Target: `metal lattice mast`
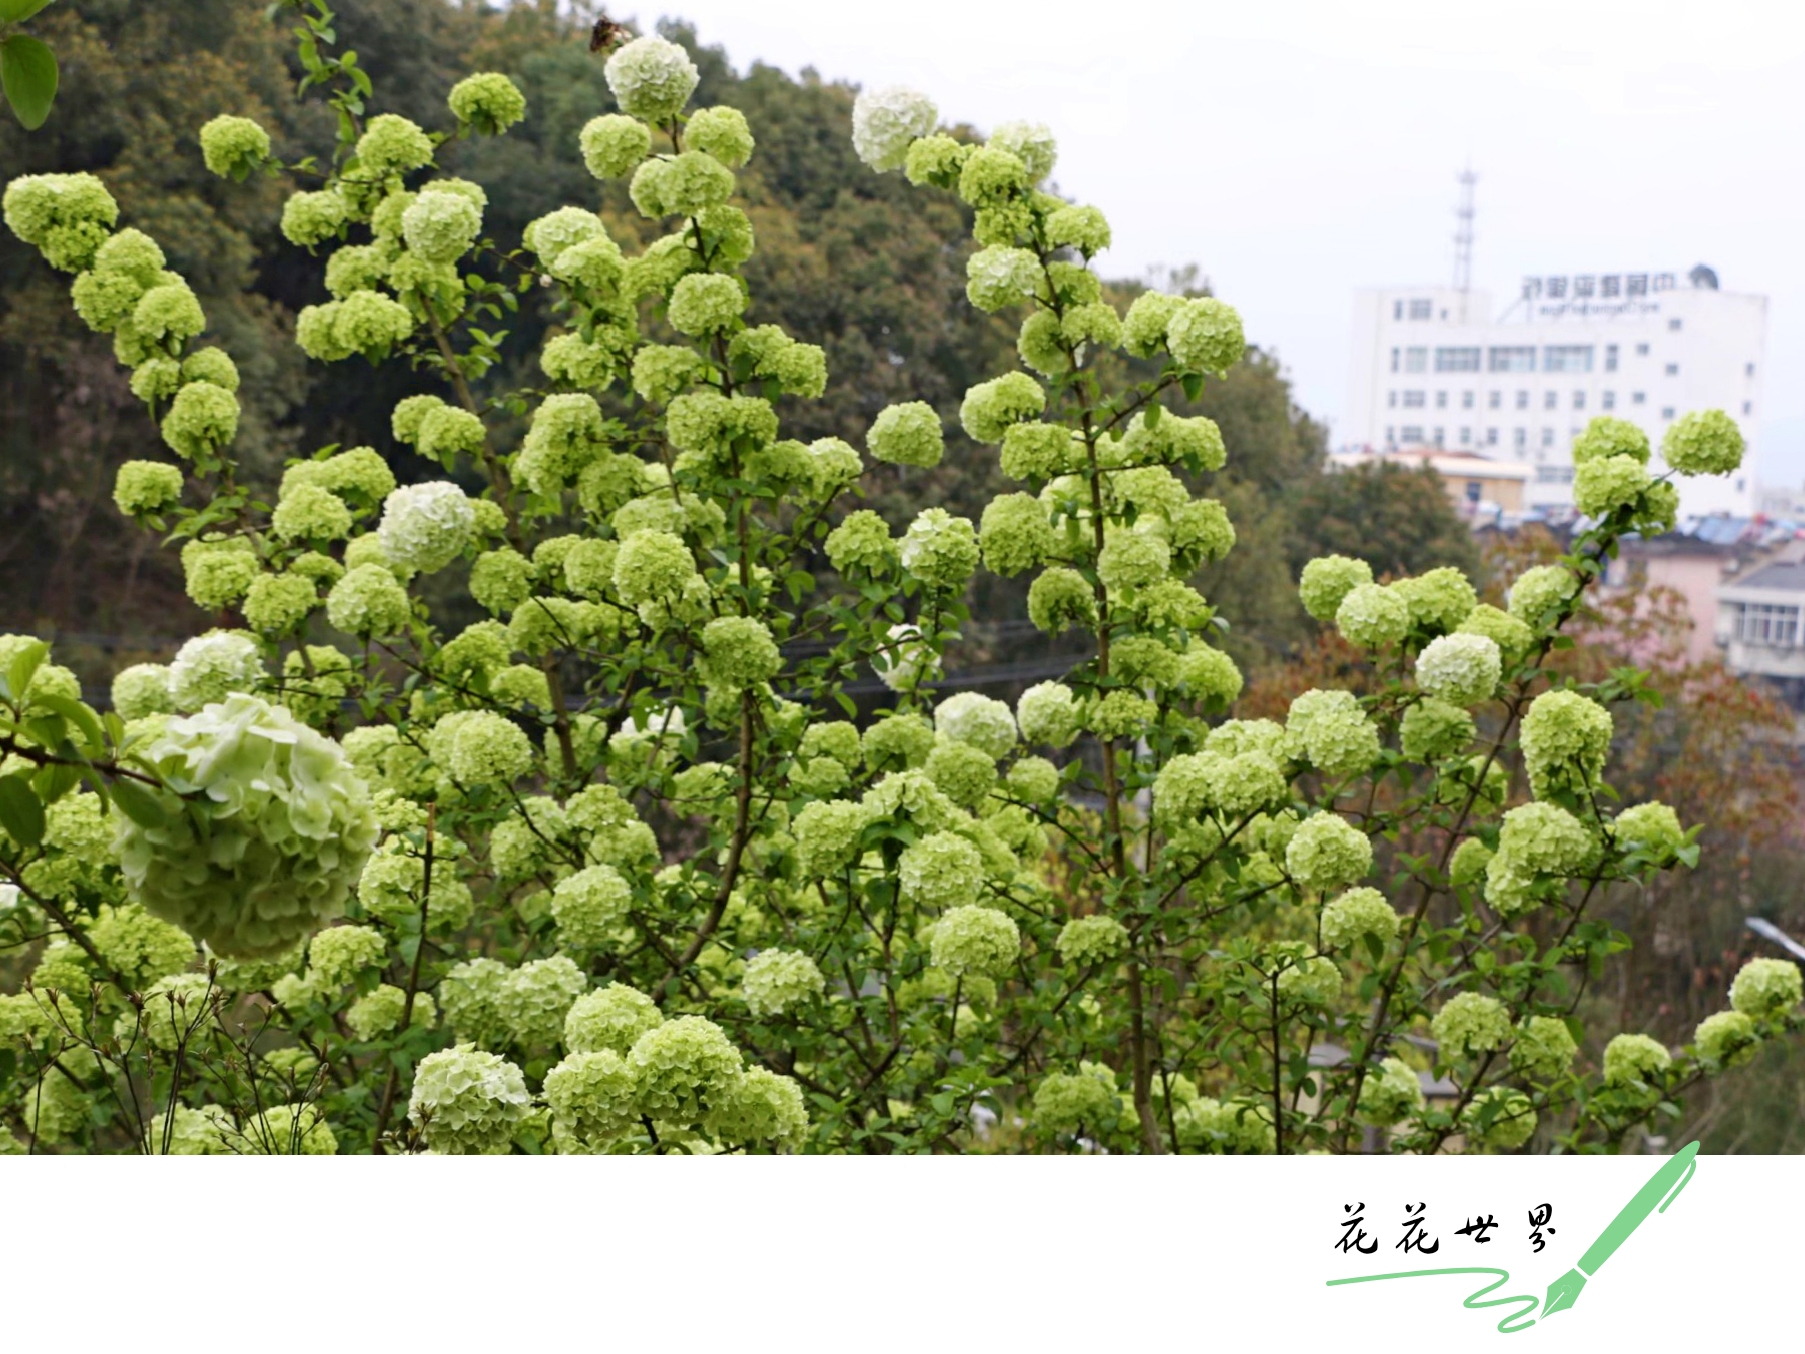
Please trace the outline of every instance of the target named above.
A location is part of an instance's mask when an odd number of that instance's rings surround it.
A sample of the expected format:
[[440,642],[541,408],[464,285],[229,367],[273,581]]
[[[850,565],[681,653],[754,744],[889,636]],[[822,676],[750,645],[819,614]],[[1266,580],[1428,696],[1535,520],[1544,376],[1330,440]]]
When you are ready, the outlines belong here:
[[1466,321],[1467,298],[1470,290],[1474,232],[1476,175],[1469,166],[1458,175],[1460,194],[1456,211],[1457,227],[1455,237],[1454,286],[1460,298],[1461,320]]

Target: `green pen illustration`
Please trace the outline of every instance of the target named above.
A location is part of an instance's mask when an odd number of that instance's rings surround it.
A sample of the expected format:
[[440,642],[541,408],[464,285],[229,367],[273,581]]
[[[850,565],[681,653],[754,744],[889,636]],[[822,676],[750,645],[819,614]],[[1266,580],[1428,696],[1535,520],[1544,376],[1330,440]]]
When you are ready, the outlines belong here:
[[1545,1300],[1538,1300],[1532,1293],[1493,1297],[1487,1296],[1510,1282],[1509,1271],[1493,1267],[1451,1267],[1332,1279],[1326,1282],[1329,1287],[1398,1279],[1460,1274],[1493,1276],[1492,1282],[1468,1295],[1461,1304],[1471,1310],[1510,1305],[1516,1309],[1499,1321],[1497,1328],[1503,1334],[1519,1333],[1536,1325],[1538,1306],[1542,1320],[1573,1306],[1589,1279],[1653,1213],[1665,1212],[1694,1174],[1700,1143],[1693,1141],[1668,1158],[1604,1229],[1575,1265],[1550,1283]]

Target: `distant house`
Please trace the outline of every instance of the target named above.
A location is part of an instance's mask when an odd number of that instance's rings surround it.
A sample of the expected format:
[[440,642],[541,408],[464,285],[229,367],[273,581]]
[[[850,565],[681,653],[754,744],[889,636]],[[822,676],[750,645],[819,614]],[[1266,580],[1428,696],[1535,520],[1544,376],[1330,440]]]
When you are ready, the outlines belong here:
[[1716,623],[1717,641],[1724,646],[1728,666],[1739,674],[1765,678],[1774,684],[1795,707],[1805,708],[1805,546],[1805,540],[1793,540],[1727,578],[1717,589],[1718,613]]
[[1426,447],[1380,451],[1367,448],[1335,452],[1328,458],[1328,470],[1346,470],[1369,464],[1390,463],[1413,469],[1426,465],[1438,471],[1453,505],[1467,520],[1496,521],[1500,515],[1517,516],[1524,511],[1525,487],[1533,472],[1529,466],[1497,460],[1471,452]]

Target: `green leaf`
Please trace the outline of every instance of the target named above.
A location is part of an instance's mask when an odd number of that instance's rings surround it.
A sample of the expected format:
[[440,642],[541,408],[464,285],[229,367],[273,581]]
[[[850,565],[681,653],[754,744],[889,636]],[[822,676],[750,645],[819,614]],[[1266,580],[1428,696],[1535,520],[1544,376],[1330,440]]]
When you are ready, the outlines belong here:
[[22,699],[38,669],[49,655],[49,646],[40,641],[35,641],[17,653],[9,665],[5,675],[8,692],[15,701]]
[[156,829],[169,821],[169,814],[160,797],[140,782],[122,778],[112,784],[112,797],[121,812],[138,825],[147,829]]
[[1204,379],[1202,373],[1188,372],[1181,379],[1181,386],[1188,401],[1195,402],[1200,397]]
[[50,710],[71,722],[80,730],[92,751],[98,752],[104,747],[105,739],[101,723],[95,712],[81,702],[71,698],[57,695],[33,696],[32,704]]
[[12,775],[0,779],[0,824],[13,839],[23,847],[36,847],[41,842],[45,826],[45,817],[43,805],[22,776]]
[[0,0],[0,23],[23,23],[41,11],[49,4],[51,0]]
[[37,130],[47,119],[58,88],[58,66],[52,50],[40,40],[26,35],[16,34],[0,42],[0,85],[19,122],[27,130]]

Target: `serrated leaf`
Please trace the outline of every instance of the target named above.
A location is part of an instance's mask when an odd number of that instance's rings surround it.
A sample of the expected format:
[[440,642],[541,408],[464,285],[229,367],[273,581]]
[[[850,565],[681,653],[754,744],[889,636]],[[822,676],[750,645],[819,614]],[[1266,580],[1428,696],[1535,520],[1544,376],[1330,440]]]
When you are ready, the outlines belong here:
[[50,48],[40,40],[23,34],[16,34],[0,42],[0,85],[19,122],[27,130],[37,130],[46,121],[57,92],[59,76],[56,59]]
[[12,775],[0,778],[0,825],[15,842],[26,848],[36,847],[41,842],[45,826],[44,806],[23,777]]

